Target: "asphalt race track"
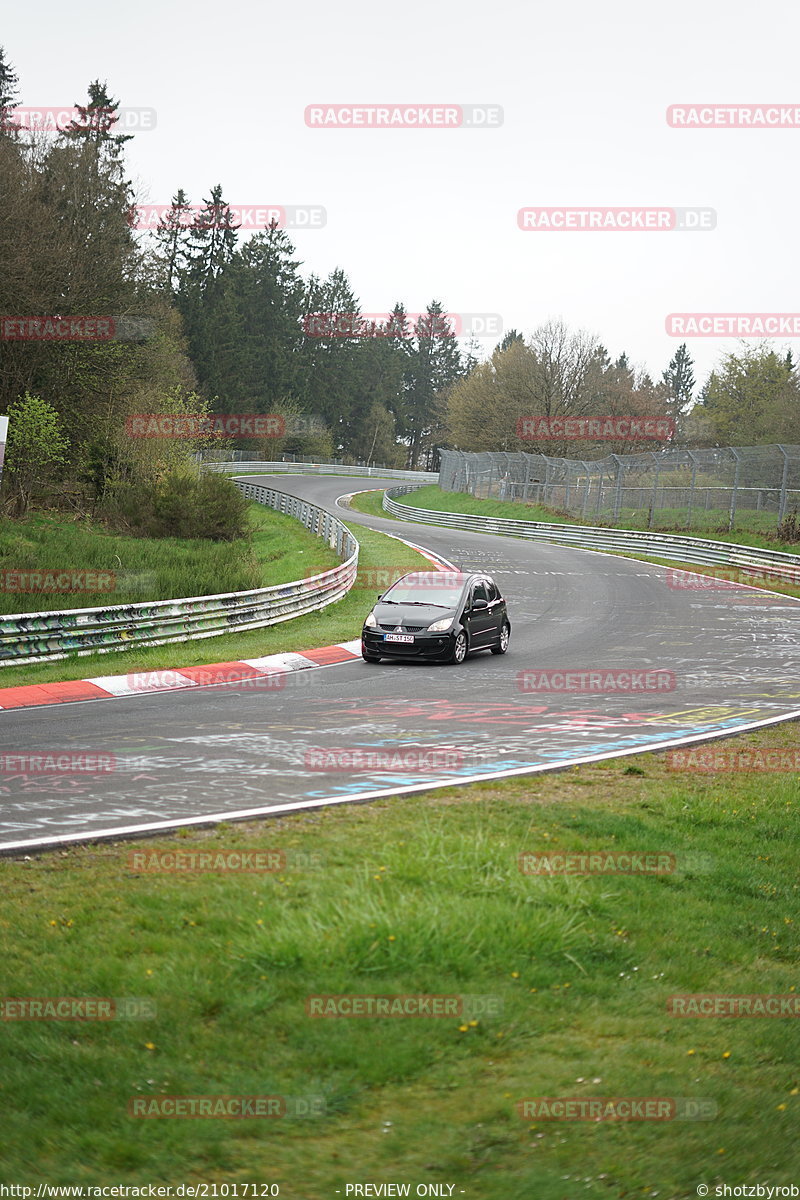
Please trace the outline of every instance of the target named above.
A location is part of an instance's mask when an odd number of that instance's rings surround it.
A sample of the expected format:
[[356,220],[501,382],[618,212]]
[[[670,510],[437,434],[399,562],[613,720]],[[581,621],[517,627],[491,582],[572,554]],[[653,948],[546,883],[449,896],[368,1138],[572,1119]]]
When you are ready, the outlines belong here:
[[[165,829],[204,819],[307,807],[558,766],[592,757],[653,749],[721,735],[800,715],[800,602],[731,585],[699,590],[669,586],[665,569],[603,554],[380,519],[335,509],[337,496],[364,487],[362,480],[331,477],[283,476],[268,481],[283,490],[323,505],[347,519],[410,539],[465,569],[490,570],[506,594],[513,631],[507,656],[481,654],[459,666],[355,662],[288,674],[281,689],[247,689],[242,683],[0,712],[0,753],[92,753],[108,755],[114,767],[97,775],[7,774],[0,779],[0,849],[8,850],[133,831],[147,825]],[[525,689],[519,673],[562,669],[659,672],[660,690],[595,694]],[[125,670],[119,657],[108,655],[108,674]]]

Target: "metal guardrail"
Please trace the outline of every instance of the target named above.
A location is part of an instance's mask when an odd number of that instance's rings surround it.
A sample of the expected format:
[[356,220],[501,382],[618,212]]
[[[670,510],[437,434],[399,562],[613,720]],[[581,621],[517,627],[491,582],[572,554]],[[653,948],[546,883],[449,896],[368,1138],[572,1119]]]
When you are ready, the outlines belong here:
[[249,591],[108,607],[0,616],[0,666],[56,660],[71,654],[101,653],[216,636],[228,632],[270,626],[322,608],[344,597],[356,578],[359,544],[342,522],[321,508],[263,485],[241,481],[235,482],[248,499],[263,503],[302,522],[313,533],[328,542],[342,560],[341,565],[305,579]]
[[347,466],[339,464],[321,463],[268,462],[250,461],[222,462],[206,461],[202,465],[206,469],[241,475],[248,472],[324,475],[347,475],[411,480],[421,483],[438,483],[439,477],[438,472],[424,472],[363,466]]
[[625,530],[498,518],[487,516],[436,511],[398,503],[394,497],[410,494],[415,486],[389,488],[384,495],[383,508],[392,515],[407,520],[462,530],[511,536],[587,549],[642,555],[691,563],[730,566],[751,577],[764,576],[774,581],[800,584],[800,556],[740,544],[720,542],[693,537],[652,533],[648,531]]

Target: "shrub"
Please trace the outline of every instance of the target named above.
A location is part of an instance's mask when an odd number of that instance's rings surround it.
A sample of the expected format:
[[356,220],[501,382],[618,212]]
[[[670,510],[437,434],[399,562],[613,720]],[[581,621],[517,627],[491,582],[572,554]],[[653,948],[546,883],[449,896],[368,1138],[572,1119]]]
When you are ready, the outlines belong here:
[[170,470],[154,483],[141,481],[117,489],[113,500],[109,503],[107,514],[114,524],[121,524],[134,533],[144,537],[206,538],[215,541],[232,541],[249,535],[248,503],[233,482],[223,475],[215,473],[198,474],[192,469],[182,466]]
[[777,536],[778,540],[792,543],[800,542],[800,520],[796,511],[787,515],[777,528]]

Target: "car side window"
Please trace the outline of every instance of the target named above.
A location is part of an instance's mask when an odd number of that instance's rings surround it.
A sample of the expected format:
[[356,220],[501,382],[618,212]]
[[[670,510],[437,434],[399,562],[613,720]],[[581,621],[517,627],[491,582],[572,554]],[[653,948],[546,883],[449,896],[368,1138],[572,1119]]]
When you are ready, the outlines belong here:
[[487,581],[486,585],[490,604],[496,602],[500,597],[499,590],[493,581]]
[[483,600],[488,602],[488,596],[484,583],[479,581],[473,585],[471,599],[471,604],[474,604],[474,601],[479,600]]

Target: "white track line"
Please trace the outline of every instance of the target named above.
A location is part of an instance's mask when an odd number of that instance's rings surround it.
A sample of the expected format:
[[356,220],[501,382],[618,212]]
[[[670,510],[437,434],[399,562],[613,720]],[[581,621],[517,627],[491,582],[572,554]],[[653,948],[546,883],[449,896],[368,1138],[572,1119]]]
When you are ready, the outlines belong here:
[[212,825],[221,822],[290,814],[305,810],[413,794],[421,792],[522,776],[550,773],[574,767],[637,754],[660,752],[667,749],[722,739],[792,720],[800,719],[800,709],[782,715],[767,718],[714,733],[696,734],[657,743],[650,747],[643,745],[587,756],[579,756],[558,762],[486,773],[463,779],[457,777],[403,787],[377,790],[228,812],[221,812],[180,819],[69,834],[56,837],[0,844],[0,855],[21,850],[53,848],[73,843],[91,843],[98,840],[121,839],[126,837],[195,826]]

